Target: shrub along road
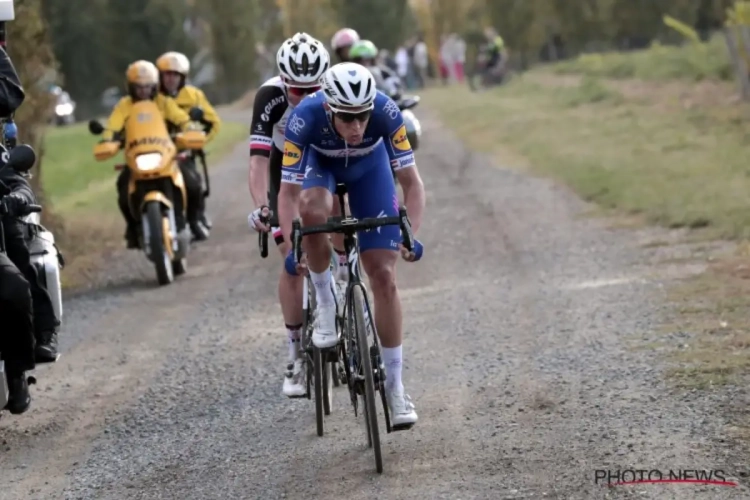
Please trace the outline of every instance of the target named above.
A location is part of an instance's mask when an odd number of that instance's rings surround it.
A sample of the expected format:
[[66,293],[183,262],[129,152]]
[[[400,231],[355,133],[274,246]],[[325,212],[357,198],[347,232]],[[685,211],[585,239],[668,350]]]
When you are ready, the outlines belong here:
[[673,393],[663,381],[661,360],[651,351],[630,349],[634,334],[648,334],[660,320],[662,291],[633,233],[606,228],[601,221],[578,216],[588,207],[552,182],[493,166],[487,158],[469,152],[424,109],[425,139],[419,162],[428,193],[426,217],[420,236],[426,247],[425,260],[416,264],[399,263],[399,278],[405,313],[405,380],[421,419],[414,430],[383,436],[385,473],[377,478],[362,422],[354,419],[344,388],[338,389],[324,438],[315,437],[313,403],[287,400],[280,394],[286,348],[275,292],[279,258],[259,259],[255,238],[247,231],[246,147],[242,145],[215,170],[211,210],[216,227],[211,240],[191,253],[188,274],[168,288],[155,288],[153,272],[141,255],[118,252],[108,273],[108,285],[68,299],[60,363],[39,369],[33,409],[22,417],[1,419],[3,498],[375,498],[686,498],[748,498],[747,488],[685,485],[624,486],[610,491],[595,482],[596,469],[724,468],[729,479],[747,472],[746,462],[736,458],[723,438],[724,422],[713,413],[717,402],[705,396]]

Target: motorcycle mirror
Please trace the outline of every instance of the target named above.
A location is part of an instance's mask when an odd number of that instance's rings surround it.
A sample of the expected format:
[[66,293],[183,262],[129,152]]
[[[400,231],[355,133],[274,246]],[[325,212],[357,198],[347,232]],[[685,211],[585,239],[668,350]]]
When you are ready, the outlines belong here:
[[189,116],[192,121],[202,121],[204,117],[204,113],[202,109],[199,107],[192,107],[189,111]]
[[29,171],[34,165],[36,161],[36,154],[33,148],[26,144],[22,144],[11,149],[8,160],[7,165],[17,172],[22,173]]
[[90,120],[88,123],[88,128],[91,134],[94,135],[99,135],[103,133],[104,129],[104,128],[100,122],[96,120]]
[[414,108],[418,104],[420,100],[420,96],[410,96],[405,98],[399,103],[399,107],[402,111],[405,110]]

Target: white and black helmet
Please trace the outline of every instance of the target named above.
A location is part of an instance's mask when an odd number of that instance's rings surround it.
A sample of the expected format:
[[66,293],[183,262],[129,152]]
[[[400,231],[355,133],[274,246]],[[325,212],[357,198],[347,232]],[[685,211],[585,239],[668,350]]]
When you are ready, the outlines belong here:
[[301,87],[319,85],[320,78],[330,66],[330,57],[327,50],[321,42],[306,33],[297,33],[282,44],[277,53],[277,66],[284,81],[288,84]]
[[329,107],[333,112],[344,111],[349,111],[353,108],[373,109],[377,91],[374,77],[366,67],[355,63],[346,62],[333,65],[323,76],[322,81],[325,97]]

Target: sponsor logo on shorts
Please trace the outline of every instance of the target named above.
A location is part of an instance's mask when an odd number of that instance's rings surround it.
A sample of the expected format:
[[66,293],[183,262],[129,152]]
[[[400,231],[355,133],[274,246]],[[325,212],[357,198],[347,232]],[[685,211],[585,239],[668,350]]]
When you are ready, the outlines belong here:
[[282,171],[282,182],[296,184],[302,184],[304,178],[304,174],[300,173],[290,172],[286,171]]
[[282,165],[285,167],[290,167],[296,165],[300,161],[302,154],[299,148],[295,145],[289,141],[285,141],[284,146]]

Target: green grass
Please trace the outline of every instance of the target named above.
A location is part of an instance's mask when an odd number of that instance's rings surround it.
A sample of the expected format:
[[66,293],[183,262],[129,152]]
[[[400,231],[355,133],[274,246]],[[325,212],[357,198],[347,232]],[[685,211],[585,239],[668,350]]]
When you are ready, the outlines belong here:
[[[455,87],[430,89],[423,94],[424,102],[471,148],[493,155],[500,166],[521,168],[562,181],[583,198],[598,204],[604,213],[624,215],[623,219],[672,227],[696,228],[689,235],[707,239],[728,238],[743,241],[750,239],[750,130],[747,123],[748,107],[732,98],[736,91],[731,84],[689,81],[655,82],[604,79],[596,74],[609,74],[622,61],[634,58],[641,63],[650,55],[626,55],[604,56],[600,71],[585,71],[582,76],[560,75],[558,69],[535,70],[517,77],[506,86],[478,93]],[[662,332],[684,331],[689,336],[679,343],[666,337],[653,345],[663,347],[669,362],[668,378],[677,386],[688,389],[707,389],[729,384],[743,384],[750,370],[750,245],[745,243],[745,254],[718,260],[704,274],[669,283],[670,322]]]
[[680,46],[667,46],[655,45],[646,50],[635,51],[626,53],[587,54],[556,65],[555,71],[562,74],[580,74],[617,79],[637,78],[644,80],[665,80],[680,79],[701,80],[708,79],[729,80],[733,79],[732,68],[724,37],[716,36],[706,43],[698,44],[690,42]]
[[434,109],[474,148],[481,151],[499,153],[503,149],[526,159],[535,171],[557,178],[572,187],[582,198],[622,213],[642,216],[646,222],[672,227],[709,227],[715,237],[750,238],[750,145],[747,127],[735,117],[738,110],[690,109],[647,98],[630,99],[609,83],[589,76],[576,83],[554,84],[554,75],[533,72],[518,78],[506,86],[481,93],[472,93],[462,88],[434,89],[424,93],[425,102]]
[[[116,211],[115,181],[118,174],[112,167],[123,158],[121,154],[109,161],[97,162],[92,153],[94,144],[99,140],[89,133],[86,123],[64,127],[49,127],[45,137],[42,181],[46,195],[54,207],[56,214],[66,217],[82,210],[93,210]],[[229,149],[247,135],[247,125],[225,121],[218,135],[207,147],[209,166],[216,163]]]

